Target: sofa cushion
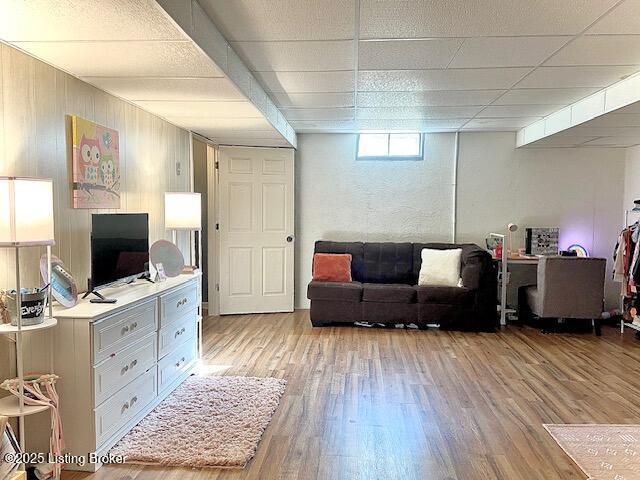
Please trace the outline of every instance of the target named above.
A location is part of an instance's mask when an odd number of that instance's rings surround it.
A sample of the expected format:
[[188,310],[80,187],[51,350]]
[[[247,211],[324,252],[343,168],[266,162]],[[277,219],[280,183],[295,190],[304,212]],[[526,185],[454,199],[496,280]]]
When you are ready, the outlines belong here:
[[362,281],[369,283],[406,284],[410,285],[415,284],[413,277],[413,248],[411,243],[364,243],[364,273]]
[[347,283],[352,281],[351,268],[352,256],[349,254],[333,254],[315,253],[313,260],[313,280],[318,281]]
[[393,303],[415,303],[416,297],[416,292],[413,286],[402,284],[377,284],[365,283],[363,286],[363,301],[368,302]]
[[332,300],[339,301],[360,302],[362,298],[362,284],[358,282],[343,283],[333,282],[327,282],[313,281],[309,283],[308,288],[307,298],[311,300]]
[[491,264],[491,257],[489,253],[478,246],[474,244],[459,244],[437,243],[413,243],[413,272],[415,280],[414,284],[417,284],[420,270],[422,262],[421,253],[424,248],[433,249],[453,249],[462,248],[461,261],[461,276],[463,286],[473,290],[479,288],[484,264]]
[[325,241],[321,240],[315,242],[314,253],[321,253],[348,254],[352,255],[351,271],[353,280],[361,282],[363,281],[364,264],[363,242],[345,242]]
[[423,286],[446,286],[453,287],[458,286],[461,276],[461,255],[462,249],[449,249],[445,250],[424,248],[421,253],[422,263],[419,275],[418,285]]
[[471,304],[474,300],[474,292],[468,288],[460,287],[430,286],[416,286],[415,289],[417,293],[417,303],[423,303],[446,304]]

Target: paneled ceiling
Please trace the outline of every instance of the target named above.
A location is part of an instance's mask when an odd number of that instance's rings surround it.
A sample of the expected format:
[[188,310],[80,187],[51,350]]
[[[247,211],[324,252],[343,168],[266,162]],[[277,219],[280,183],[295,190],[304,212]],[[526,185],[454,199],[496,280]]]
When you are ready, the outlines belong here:
[[517,130],[640,70],[640,0],[432,0],[199,0],[200,4],[298,132],[343,132],[384,129],[398,129],[428,131]]
[[[222,38],[215,47],[224,53],[224,65],[218,64],[153,0],[0,0],[0,39],[81,79],[164,118],[176,125],[193,131],[222,144],[273,146],[295,146],[295,133],[267,97],[258,105],[241,86],[255,80],[242,64],[225,61],[234,54]],[[198,32],[215,36],[215,27],[205,25]],[[183,2],[185,12],[191,15],[191,0]],[[230,68],[240,73],[232,81],[228,72]]]

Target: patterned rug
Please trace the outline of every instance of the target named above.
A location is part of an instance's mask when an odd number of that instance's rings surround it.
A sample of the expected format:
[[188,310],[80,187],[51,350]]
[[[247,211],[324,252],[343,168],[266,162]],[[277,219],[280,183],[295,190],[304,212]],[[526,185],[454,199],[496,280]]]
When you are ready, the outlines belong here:
[[126,462],[172,466],[201,467],[243,467],[254,455],[263,432],[267,428],[285,390],[286,381],[273,378],[233,377],[226,376],[214,377],[203,377],[191,376],[183,383],[112,448],[111,454],[125,456]]
[[572,425],[550,424],[544,426],[559,445],[591,480],[640,480],[640,425],[608,425],[578,424]]

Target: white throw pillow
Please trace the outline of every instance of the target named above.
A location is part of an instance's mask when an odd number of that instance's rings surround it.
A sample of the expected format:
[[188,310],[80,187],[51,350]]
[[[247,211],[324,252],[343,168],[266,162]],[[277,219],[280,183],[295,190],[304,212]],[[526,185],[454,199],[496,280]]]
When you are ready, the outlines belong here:
[[421,252],[422,263],[419,275],[418,286],[445,286],[456,287],[460,286],[460,277],[461,257],[462,249],[453,249],[441,250],[424,248]]

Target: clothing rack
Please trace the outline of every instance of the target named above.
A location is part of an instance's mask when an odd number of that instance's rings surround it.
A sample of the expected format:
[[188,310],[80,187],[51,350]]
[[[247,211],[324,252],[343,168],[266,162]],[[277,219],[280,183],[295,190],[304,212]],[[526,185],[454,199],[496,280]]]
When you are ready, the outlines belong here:
[[[636,331],[636,335],[640,335],[640,325],[633,324],[632,322],[625,322],[624,318],[625,308],[625,296],[621,294],[620,303],[620,310],[622,313],[622,317],[620,323],[620,330],[623,334],[625,327],[630,328]],[[638,217],[634,224],[640,221],[640,210],[626,209],[624,213],[624,217],[623,230],[628,228],[631,226],[629,222],[630,215],[634,215],[634,214]],[[637,293],[632,293],[631,302],[637,299]]]

